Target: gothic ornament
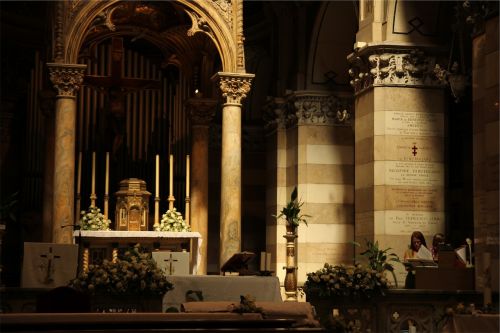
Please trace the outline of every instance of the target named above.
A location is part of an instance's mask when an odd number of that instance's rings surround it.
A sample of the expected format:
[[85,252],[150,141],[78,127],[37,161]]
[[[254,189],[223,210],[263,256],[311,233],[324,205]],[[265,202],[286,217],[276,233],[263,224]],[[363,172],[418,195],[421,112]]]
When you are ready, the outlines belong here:
[[287,101],[283,98],[275,98],[269,97],[268,102],[264,105],[263,112],[263,117],[265,129],[270,132],[274,132],[276,130],[285,129],[286,127],[288,109],[288,105]]
[[349,71],[351,78],[350,84],[352,85],[356,93],[358,93],[372,86],[388,86],[392,85],[405,86],[438,87],[443,85],[441,81],[436,77],[434,69],[436,64],[436,58],[432,56],[426,56],[422,51],[416,50],[395,50],[394,53],[378,53],[375,48],[371,54],[357,55],[351,59],[351,67]]
[[47,65],[49,69],[49,75],[50,79],[54,86],[58,91],[58,96],[75,97],[80,87],[83,82],[84,73],[87,66],[78,64],[62,64],[48,63]]
[[187,101],[186,106],[189,111],[189,113],[193,126],[208,126],[212,121],[215,115],[217,103],[217,100],[213,99],[203,98],[192,98]]
[[332,95],[299,95],[294,97],[290,100],[294,107],[292,109],[294,113],[291,118],[295,118],[295,121],[299,124],[337,125],[351,125],[351,120],[352,101],[349,99],[342,98]]
[[231,104],[241,104],[241,100],[245,98],[249,92],[251,88],[251,82],[254,76],[253,74],[239,74],[219,73],[218,76],[220,88],[222,92],[222,96],[226,99],[226,103]]
[[223,18],[230,24],[232,23],[232,5],[231,0],[212,0],[212,4]]

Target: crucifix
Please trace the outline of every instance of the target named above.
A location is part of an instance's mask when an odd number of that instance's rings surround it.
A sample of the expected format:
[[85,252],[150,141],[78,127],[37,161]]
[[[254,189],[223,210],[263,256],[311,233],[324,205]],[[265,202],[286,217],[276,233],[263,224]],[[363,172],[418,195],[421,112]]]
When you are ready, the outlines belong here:
[[414,144],[415,145],[411,148],[413,151],[412,153],[414,157],[415,155],[416,157],[417,153],[418,147],[417,149],[416,144]]
[[48,259],[47,260],[47,270],[45,279],[45,283],[48,284],[52,282],[53,282],[52,272],[54,269],[52,265],[52,260],[58,259],[61,258],[60,256],[56,255],[53,254],[53,250],[52,247],[49,247],[49,253],[45,254],[41,254],[40,257]]
[[169,258],[163,260],[169,264],[169,275],[172,275],[174,270],[173,267],[173,263],[178,261],[177,259],[173,259],[172,253],[170,253],[169,256]]
[[122,145],[125,132],[125,112],[124,97],[128,94],[136,91],[149,89],[156,90],[160,89],[161,85],[159,80],[155,80],[135,78],[128,78],[124,77],[122,72],[124,48],[123,43],[123,38],[117,37],[112,37],[111,42],[111,76],[86,75],[83,84],[93,88],[105,94],[107,98],[106,113],[105,117],[107,125],[102,128],[102,136],[104,137],[109,133],[113,135],[111,149],[113,157],[116,157],[118,152]]

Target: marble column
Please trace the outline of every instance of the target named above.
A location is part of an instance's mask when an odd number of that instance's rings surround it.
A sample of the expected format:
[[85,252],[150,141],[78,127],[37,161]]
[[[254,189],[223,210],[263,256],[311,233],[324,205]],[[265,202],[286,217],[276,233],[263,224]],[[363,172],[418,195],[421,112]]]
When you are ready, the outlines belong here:
[[220,223],[220,248],[219,263],[221,267],[233,254],[241,251],[241,111],[241,100],[246,97],[251,87],[251,82],[254,76],[253,74],[239,73],[227,73],[219,72],[212,78],[218,82],[224,101],[222,112],[222,137],[221,160],[221,190]]
[[47,63],[50,79],[57,91],[55,110],[54,167],[53,209],[52,242],[71,244],[74,220],[74,192],[75,150],[76,100],[76,95],[83,81],[84,73],[87,65],[71,64]]
[[200,250],[201,260],[198,270],[198,275],[207,275],[207,269],[208,229],[208,171],[209,163],[208,159],[209,137],[209,126],[215,114],[217,102],[215,99],[197,98],[193,98],[188,100],[186,105],[189,111],[192,129],[191,156],[191,224],[192,230],[200,233],[202,238],[202,242]]

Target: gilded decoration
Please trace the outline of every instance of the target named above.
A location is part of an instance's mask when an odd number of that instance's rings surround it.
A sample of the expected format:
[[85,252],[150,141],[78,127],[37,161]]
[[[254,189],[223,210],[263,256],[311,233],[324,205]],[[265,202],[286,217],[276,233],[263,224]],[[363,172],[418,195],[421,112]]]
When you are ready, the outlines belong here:
[[351,67],[349,71],[351,78],[350,84],[352,85],[356,93],[358,93],[372,86],[395,85],[429,87],[439,87],[444,85],[437,77],[434,70],[436,66],[436,57],[425,55],[424,52],[417,50],[396,50],[392,53],[378,53],[383,50],[372,49],[370,53],[361,51],[350,58]]
[[231,104],[241,104],[242,99],[246,98],[251,88],[251,83],[254,76],[253,74],[239,74],[219,73],[215,76],[219,81],[219,86],[222,92],[222,96],[226,99],[226,103]]
[[49,69],[49,77],[54,86],[58,91],[58,96],[75,97],[79,89],[83,82],[84,73],[87,66],[86,65],[72,64],[59,64],[49,63],[47,65]]
[[232,5],[231,0],[212,0],[212,4],[217,10],[222,17],[230,24],[232,23],[232,14],[233,16],[232,9]]

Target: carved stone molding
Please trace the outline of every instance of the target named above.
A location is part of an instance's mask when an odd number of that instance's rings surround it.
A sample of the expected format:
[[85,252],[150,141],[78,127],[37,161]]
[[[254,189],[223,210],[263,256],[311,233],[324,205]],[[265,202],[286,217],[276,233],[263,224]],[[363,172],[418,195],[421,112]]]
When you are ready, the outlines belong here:
[[216,9],[223,18],[230,24],[232,23],[233,16],[231,0],[212,0],[211,3]]
[[436,56],[426,55],[424,52],[417,49],[396,49],[391,50],[386,46],[373,46],[366,50],[357,51],[350,56],[349,60],[351,67],[349,71],[351,78],[350,84],[354,87],[356,94],[374,86],[407,86],[430,87],[444,87],[443,82],[436,77],[435,69],[437,60]]
[[341,97],[334,95],[323,95],[305,92],[292,94],[289,98],[289,102],[292,106],[291,113],[287,116],[289,125],[298,124],[309,124],[343,126],[350,126],[353,116],[353,102],[352,98]]
[[262,114],[263,114],[264,125],[266,130],[269,132],[273,132],[277,130],[284,129],[286,128],[287,118],[289,105],[286,99],[277,97],[275,98],[269,97],[268,102],[264,105]]
[[216,111],[217,101],[216,99],[200,98],[191,98],[186,102],[186,107],[189,113],[190,118],[192,122],[193,126],[208,126],[212,121],[215,115]]
[[58,92],[58,96],[71,97],[75,97],[83,81],[84,73],[86,69],[87,65],[75,64],[48,63],[47,65],[49,70],[49,77],[52,83]]
[[245,74],[229,73],[224,73],[220,72],[212,77],[213,80],[218,81],[223,96],[226,100],[225,102],[228,104],[241,104],[241,100],[245,98],[249,92],[251,88],[251,82],[255,75],[246,73]]

